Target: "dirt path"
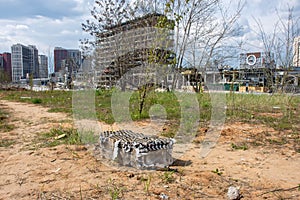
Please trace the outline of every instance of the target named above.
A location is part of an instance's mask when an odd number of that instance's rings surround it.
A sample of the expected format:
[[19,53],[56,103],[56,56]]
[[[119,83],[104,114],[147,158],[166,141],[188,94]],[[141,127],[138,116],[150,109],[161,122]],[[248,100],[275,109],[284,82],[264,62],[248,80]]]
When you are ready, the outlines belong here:
[[[0,101],[0,107],[4,107],[9,110],[10,121],[15,127],[11,132],[0,132],[0,140],[8,139],[13,140],[14,144],[8,147],[0,147],[0,199],[6,200],[11,199],[113,199],[113,195],[118,196],[122,199],[162,199],[163,194],[172,199],[226,199],[227,188],[231,185],[239,187],[245,199],[300,199],[300,191],[296,189],[285,191],[279,190],[293,188],[300,184],[300,154],[295,152],[291,146],[285,145],[281,147],[268,145],[262,145],[245,150],[234,150],[230,147],[232,143],[238,144],[250,140],[250,135],[258,135],[267,131],[274,135],[278,134],[273,129],[259,125],[255,126],[247,124],[236,123],[225,126],[218,144],[205,159],[199,157],[199,145],[193,144],[187,153],[171,167],[178,170],[178,172],[145,171],[117,169],[95,159],[90,151],[83,146],[61,145],[49,148],[38,147],[34,142],[39,133],[47,132],[54,127],[73,127],[72,118],[62,113],[48,113],[48,109],[35,105],[4,101]],[[112,128],[103,123],[101,128]],[[280,191],[269,192],[276,189]]]

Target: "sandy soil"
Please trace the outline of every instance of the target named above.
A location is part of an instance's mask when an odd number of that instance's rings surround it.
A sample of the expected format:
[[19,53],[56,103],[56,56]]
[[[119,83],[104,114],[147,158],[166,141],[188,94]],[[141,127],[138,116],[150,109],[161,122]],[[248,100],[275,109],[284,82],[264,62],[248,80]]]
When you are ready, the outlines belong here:
[[[42,133],[56,127],[73,127],[72,118],[62,113],[48,113],[48,109],[35,105],[4,101],[0,101],[0,106],[8,110],[10,123],[15,126],[14,130],[0,133],[0,138],[14,140],[14,144],[8,147],[0,147],[0,199],[114,199],[113,194],[121,199],[168,199],[208,199],[227,199],[226,195],[229,185],[239,187],[244,199],[300,199],[300,192],[297,187],[300,183],[300,154],[295,151],[295,146],[292,142],[282,145],[267,143],[266,138],[277,139],[284,133],[288,139],[290,133],[279,132],[262,125],[254,125],[238,122],[225,125],[218,143],[206,158],[199,158],[200,147],[199,143],[206,129],[200,129],[198,137],[181,159],[176,161],[171,168],[176,172],[156,171],[141,171],[133,169],[112,167],[104,160],[96,160],[89,147],[84,146],[64,145],[48,148],[38,147],[34,141]],[[247,150],[232,149],[232,143],[239,145],[254,143],[257,145],[249,145]],[[140,130],[149,131],[143,128],[148,122],[139,122]],[[100,123],[102,129],[117,128]]]

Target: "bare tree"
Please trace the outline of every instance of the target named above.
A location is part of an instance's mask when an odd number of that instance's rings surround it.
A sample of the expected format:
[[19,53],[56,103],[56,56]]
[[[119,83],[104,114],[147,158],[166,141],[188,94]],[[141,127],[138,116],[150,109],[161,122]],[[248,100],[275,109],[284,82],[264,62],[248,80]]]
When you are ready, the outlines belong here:
[[97,43],[97,35],[102,32],[108,31],[112,26],[120,25],[123,22],[132,19],[134,14],[134,9],[130,7],[130,4],[125,0],[100,0],[102,1],[95,0],[95,4],[91,10],[92,19],[88,19],[85,23],[82,23],[82,29],[91,35],[93,39],[85,38],[81,40],[81,47],[85,55],[91,53]]
[[[175,41],[175,53],[177,57],[175,68],[179,69],[183,67],[185,59],[189,60],[192,67],[196,69],[204,69],[212,64],[215,59],[215,62],[224,60],[225,56],[220,55],[220,50],[224,48],[227,45],[225,41],[235,36],[238,32],[239,28],[236,24],[244,5],[242,1],[238,1],[236,8],[231,14],[230,10],[232,10],[231,4],[230,2],[228,7],[219,0],[190,0],[186,1],[174,0],[170,0],[166,2],[165,14],[175,20],[175,28],[176,32]],[[198,83],[196,84],[194,90],[199,91]]]
[[[289,83],[288,73],[293,69],[293,61],[295,57],[295,52],[293,48],[294,39],[300,35],[300,30],[299,23],[300,17],[295,17],[293,8],[287,5],[286,15],[282,15],[286,12],[279,12],[277,9],[276,11],[278,19],[275,24],[272,33],[267,33],[264,29],[263,25],[259,19],[255,19],[259,31],[258,34],[263,44],[264,50],[266,53],[271,52],[275,53],[277,68],[277,70],[281,70],[283,73],[281,78],[275,78],[275,85],[279,86],[279,90],[284,91],[284,89]],[[274,72],[269,75],[269,85],[273,83],[273,77],[275,76]]]

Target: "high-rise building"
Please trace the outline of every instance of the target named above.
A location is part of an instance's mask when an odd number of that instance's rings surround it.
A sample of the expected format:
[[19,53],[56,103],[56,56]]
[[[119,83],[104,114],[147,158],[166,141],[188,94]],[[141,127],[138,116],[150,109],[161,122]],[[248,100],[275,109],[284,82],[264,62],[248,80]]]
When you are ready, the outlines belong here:
[[[167,65],[175,56],[173,52],[174,48],[174,31],[172,27],[163,29],[157,27],[161,18],[165,18],[170,24],[175,23],[171,20],[168,20],[166,16],[155,13],[154,14],[150,14],[110,27],[106,30],[97,34],[97,38],[96,55],[94,61],[94,68],[96,72],[97,84],[103,87],[110,87],[116,83],[118,79],[128,72],[141,67],[141,70],[135,74],[144,74],[143,70],[148,66],[150,62],[160,65]],[[151,70],[156,71],[153,67]]]
[[19,44],[15,44],[11,47],[12,65],[12,80],[13,82],[17,82],[21,79],[29,78],[31,76],[34,78],[38,78],[39,74],[38,57],[38,51],[36,47],[32,45],[26,46],[23,45],[18,43]]
[[61,47],[55,47],[54,52],[54,71],[57,72],[61,71],[62,70],[66,70],[63,68],[70,68],[67,70],[73,69],[77,69],[80,67],[81,63],[81,53],[79,50],[75,49],[65,49]]
[[293,52],[293,66],[298,67],[300,67],[300,36],[299,36],[294,39]]
[[38,56],[39,62],[39,78],[48,78],[48,57],[44,55],[40,55]]
[[68,55],[68,53],[66,49],[59,47],[55,47],[54,52],[54,70],[55,72],[59,72],[62,68],[62,61],[67,59]]
[[7,52],[0,54],[0,71],[4,71],[3,72],[8,81],[11,81],[12,79],[12,74],[11,57],[11,53],[5,53]]
[[39,78],[39,67],[38,48],[37,50],[36,46],[32,45],[27,46],[30,48],[31,48],[32,52],[31,57],[32,55],[31,61],[32,59],[33,71],[33,77],[35,78]]

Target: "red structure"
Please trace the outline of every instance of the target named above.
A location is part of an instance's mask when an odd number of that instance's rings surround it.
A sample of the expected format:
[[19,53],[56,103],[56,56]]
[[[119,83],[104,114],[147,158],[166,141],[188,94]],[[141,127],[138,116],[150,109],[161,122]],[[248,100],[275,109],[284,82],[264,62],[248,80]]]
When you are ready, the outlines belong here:
[[0,61],[2,61],[0,65],[0,70],[2,67],[4,71],[8,76],[10,81],[11,79],[12,81],[12,68],[11,57],[11,53],[3,53],[1,54],[0,55]]
[[59,72],[61,70],[62,66],[62,61],[68,58],[68,51],[69,50],[65,49],[59,47],[55,47],[54,52],[54,70],[55,72]]

